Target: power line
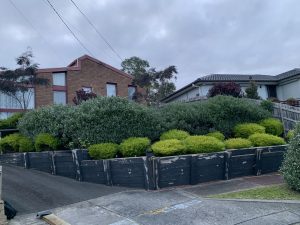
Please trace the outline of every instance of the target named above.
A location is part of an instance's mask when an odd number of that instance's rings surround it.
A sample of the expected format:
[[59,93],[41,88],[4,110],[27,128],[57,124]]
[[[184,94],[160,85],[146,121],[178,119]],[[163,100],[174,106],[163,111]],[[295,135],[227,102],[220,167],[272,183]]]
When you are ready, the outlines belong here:
[[93,55],[88,49],[80,40],[70,28],[58,12],[54,7],[49,0],[45,0],[56,14],[64,24],[67,28],[69,31],[81,46],[83,48],[91,55],[93,56]]
[[88,22],[93,28],[99,36],[108,46],[117,57],[122,61],[123,61],[122,57],[118,53],[106,39],[96,27],[86,15],[77,5],[73,0],[70,0],[72,3],[77,9],[85,18]]

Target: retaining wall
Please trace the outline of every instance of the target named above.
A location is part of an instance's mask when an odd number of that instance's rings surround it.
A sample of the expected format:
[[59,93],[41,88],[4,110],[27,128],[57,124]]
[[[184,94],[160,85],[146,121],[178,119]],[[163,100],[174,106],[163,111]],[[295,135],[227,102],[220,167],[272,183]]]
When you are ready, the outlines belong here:
[[152,156],[125,158],[119,158],[104,160],[91,160],[88,155],[86,150],[43,152],[13,153],[0,155],[0,164],[10,164],[23,167],[29,169],[33,169],[75,179],[79,181],[89,182],[109,185],[142,188],[149,190],[153,190],[166,187],[194,184],[216,180],[229,179],[243,176],[258,175],[278,171],[283,159],[283,155],[287,148],[286,145],[236,150],[207,154],[202,154],[184,155],[165,157],[156,157]]

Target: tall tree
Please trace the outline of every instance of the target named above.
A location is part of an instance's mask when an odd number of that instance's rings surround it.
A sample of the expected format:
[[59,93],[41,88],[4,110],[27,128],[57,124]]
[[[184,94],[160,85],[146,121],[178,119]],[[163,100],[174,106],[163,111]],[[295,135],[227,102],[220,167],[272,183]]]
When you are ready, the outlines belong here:
[[145,89],[146,94],[136,93],[136,97],[137,99],[141,98],[146,101],[149,105],[156,104],[163,98],[174,92],[176,88],[173,80],[176,80],[177,71],[175,66],[170,66],[165,69],[158,71],[154,68],[150,66],[149,62],[138,57],[135,56],[124,60],[121,64],[123,71],[129,73],[134,77],[133,84],[137,85]]
[[29,50],[20,55],[16,60],[18,67],[17,69],[11,70],[4,67],[0,67],[0,92],[1,92],[11,97],[16,100],[19,104],[21,109],[27,110],[34,93],[33,87],[37,85],[48,85],[50,80],[43,78],[39,78],[37,75],[38,64],[32,61],[33,56],[32,52]]

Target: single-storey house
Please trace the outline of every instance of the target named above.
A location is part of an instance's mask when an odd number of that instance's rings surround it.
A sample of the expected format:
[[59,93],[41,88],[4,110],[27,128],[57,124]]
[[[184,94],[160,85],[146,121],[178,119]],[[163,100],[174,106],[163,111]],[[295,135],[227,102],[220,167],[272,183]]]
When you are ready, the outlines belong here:
[[240,84],[242,91],[245,92],[245,90],[249,85],[251,80],[255,81],[258,87],[258,92],[259,96],[263,99],[267,99],[271,97],[277,98],[281,101],[285,101],[289,98],[300,98],[300,69],[297,68],[274,76],[270,75],[265,75],[255,74],[251,75],[235,74],[212,74],[204,76],[199,78],[193,82],[187,85],[161,100],[162,103],[167,103],[177,101],[191,101],[197,99],[206,98],[207,94],[209,90],[214,84],[222,82],[234,82]]

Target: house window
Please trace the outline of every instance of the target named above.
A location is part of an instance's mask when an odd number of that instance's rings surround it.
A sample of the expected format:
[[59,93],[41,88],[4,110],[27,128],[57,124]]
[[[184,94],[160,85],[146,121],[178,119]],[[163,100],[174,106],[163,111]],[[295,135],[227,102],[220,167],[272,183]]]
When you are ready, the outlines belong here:
[[86,92],[84,93],[91,93],[92,91],[92,87],[82,87],[82,90]]
[[128,98],[129,100],[133,100],[135,96],[137,89],[135,86],[128,86]]
[[[7,109],[22,109],[26,107],[28,109],[33,109],[35,104],[34,99],[35,101],[34,92],[34,88],[28,88],[28,91],[24,92],[25,93],[18,92],[15,94],[16,98],[15,98],[4,93],[0,92],[0,108]],[[25,107],[24,105],[25,103]]]
[[58,86],[66,86],[66,80],[65,73],[54,73],[52,74],[53,78],[53,85]]
[[116,96],[117,94],[117,84],[108,83],[106,84],[107,92],[107,96],[110,96],[108,97],[112,96]]
[[54,104],[60,104],[65,105],[66,103],[66,92],[64,91],[53,91],[53,100]]

